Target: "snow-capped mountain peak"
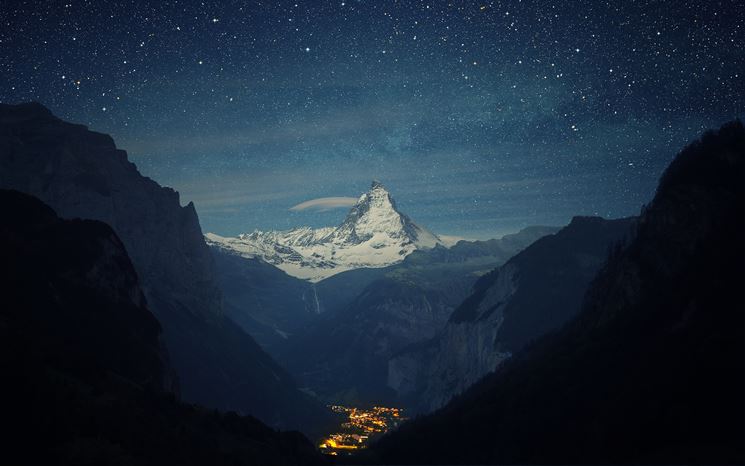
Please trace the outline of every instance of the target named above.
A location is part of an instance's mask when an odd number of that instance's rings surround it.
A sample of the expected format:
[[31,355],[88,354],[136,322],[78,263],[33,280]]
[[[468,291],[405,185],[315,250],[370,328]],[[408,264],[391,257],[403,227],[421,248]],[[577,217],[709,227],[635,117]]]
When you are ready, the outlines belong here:
[[395,203],[390,194],[379,181],[374,181],[369,191],[361,195],[357,203],[353,206],[342,224],[334,231],[334,241],[338,244],[345,243],[350,244],[368,241],[376,235],[385,235],[394,240],[406,240],[416,243],[418,238],[417,229],[408,217],[400,213],[397,209]]
[[382,267],[399,262],[416,249],[433,247],[438,244],[443,244],[440,238],[415,224],[409,217],[399,212],[391,195],[379,181],[373,181],[370,190],[362,194],[339,226],[315,229],[308,227],[300,227],[285,231],[254,232],[240,235],[236,238],[226,238],[210,233],[205,235],[209,244],[232,253],[248,257],[259,257],[294,276],[316,282],[342,271],[366,267]]

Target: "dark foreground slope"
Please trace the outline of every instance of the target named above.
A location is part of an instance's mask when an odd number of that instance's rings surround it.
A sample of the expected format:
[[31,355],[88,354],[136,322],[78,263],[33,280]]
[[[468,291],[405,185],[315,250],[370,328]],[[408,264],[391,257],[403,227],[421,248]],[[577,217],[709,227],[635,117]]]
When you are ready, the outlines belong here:
[[40,104],[0,105],[0,188],[14,189],[34,195],[49,205],[63,218],[81,218],[99,220],[111,226],[124,245],[138,276],[149,307],[160,322],[171,363],[179,379],[180,394],[183,399],[213,408],[254,415],[273,427],[312,430],[316,422],[325,417],[325,410],[297,389],[290,376],[223,312],[221,293],[215,279],[216,273],[212,256],[205,243],[193,204],[181,207],[177,192],[141,175],[122,150],[117,149],[110,136],[90,131],[84,126],[61,121]]
[[390,463],[741,463],[745,462],[745,301],[742,288],[745,280],[744,178],[745,132],[740,121],[708,134],[679,154],[663,176],[653,202],[643,211],[635,237],[627,247],[614,253],[591,285],[579,316],[560,332],[539,341],[436,413],[404,425],[398,432],[382,440],[373,448],[374,461]]
[[211,247],[215,261],[217,273],[216,277],[224,296],[224,307],[226,315],[253,337],[260,346],[274,357],[290,336],[302,331],[319,313],[319,303],[313,284],[289,275],[276,267],[258,258],[247,258],[229,253],[216,247]]
[[2,362],[4,395],[3,422],[5,428],[2,456],[4,464],[312,464],[320,461],[311,444],[298,433],[276,433],[253,418],[211,411],[178,402],[165,391],[165,355],[160,342],[161,327],[148,309],[134,269],[120,240],[109,226],[93,220],[60,220],[52,209],[30,196],[14,191],[0,190],[0,210],[4,216],[0,228],[0,291],[3,303],[0,307],[0,358]]

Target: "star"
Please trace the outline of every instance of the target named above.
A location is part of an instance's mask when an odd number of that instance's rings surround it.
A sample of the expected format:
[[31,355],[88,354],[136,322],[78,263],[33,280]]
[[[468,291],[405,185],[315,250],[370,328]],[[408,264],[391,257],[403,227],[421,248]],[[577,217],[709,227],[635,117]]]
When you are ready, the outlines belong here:
[[[120,2],[70,2],[42,8],[32,2],[16,2],[4,11],[0,34],[0,102],[41,101],[64,119],[88,124],[125,145],[133,140],[132,159],[144,173],[181,191],[183,200],[195,200],[203,228],[217,233],[296,226],[283,214],[282,196],[354,195],[368,172],[396,180],[412,215],[437,231],[459,230],[461,225],[478,225],[481,237],[531,224],[561,224],[573,215],[603,212],[633,216],[651,194],[674,147],[681,147],[701,131],[743,115],[745,104],[741,83],[745,60],[734,45],[745,42],[745,19],[726,4],[701,0],[670,2],[655,15],[642,14],[653,3],[643,0],[634,8],[599,2],[585,11],[571,13],[561,1],[545,0],[538,9],[530,2],[482,2],[470,5],[453,2],[357,2],[342,0],[328,8],[313,3],[233,2],[211,3],[198,0],[145,4]],[[477,217],[457,213],[474,198],[494,201]],[[633,160],[634,182],[627,187],[617,174],[620,160]],[[447,191],[446,200],[418,197],[414,189]],[[204,179],[211,179],[218,192],[195,187]],[[515,184],[495,189],[495,178]],[[587,193],[592,193],[592,208],[583,209]],[[237,181],[233,189],[223,178],[226,173]],[[571,195],[565,186],[578,186]],[[248,194],[249,186],[263,186]]]

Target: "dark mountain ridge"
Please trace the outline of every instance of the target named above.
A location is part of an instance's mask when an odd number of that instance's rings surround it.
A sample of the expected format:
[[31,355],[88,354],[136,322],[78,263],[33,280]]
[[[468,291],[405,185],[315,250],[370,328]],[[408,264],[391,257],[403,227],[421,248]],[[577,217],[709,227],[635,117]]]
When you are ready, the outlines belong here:
[[124,245],[133,263],[149,306],[163,328],[163,337],[170,356],[170,362],[179,379],[180,393],[183,399],[210,407],[254,415],[274,427],[306,429],[325,416],[325,409],[298,390],[290,376],[275,362],[241,329],[223,313],[221,292],[215,279],[214,260],[204,240],[193,204],[181,207],[177,192],[141,175],[122,150],[117,149],[110,136],[90,131],[85,126],[63,122],[38,103],[16,105],[0,104],[0,187],[14,189],[34,195],[51,206],[62,217],[100,220],[111,226]]
[[0,306],[0,361],[3,372],[4,400],[3,419],[5,428],[2,456],[4,464],[99,464],[120,465],[170,464],[189,465],[212,464],[318,464],[323,462],[310,443],[298,433],[276,433],[254,418],[222,413],[178,402],[171,391],[166,355],[160,340],[161,327],[149,310],[136,273],[122,243],[109,225],[93,220],[63,220],[38,199],[16,191],[0,190],[0,210],[4,216],[0,228],[0,288],[4,305]]
[[400,430],[379,442],[371,452],[371,461],[401,464],[490,464],[587,463],[742,464],[745,460],[745,302],[743,287],[745,280],[745,130],[739,120],[707,134],[681,152],[662,176],[655,198],[642,213],[633,239],[627,246],[614,250],[590,287],[579,315],[560,331],[538,341],[436,413],[403,425]]

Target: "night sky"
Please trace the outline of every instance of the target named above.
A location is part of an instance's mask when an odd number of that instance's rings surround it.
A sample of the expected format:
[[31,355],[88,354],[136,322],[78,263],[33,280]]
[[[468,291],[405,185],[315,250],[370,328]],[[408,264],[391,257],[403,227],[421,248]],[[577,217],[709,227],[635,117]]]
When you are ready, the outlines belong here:
[[223,2],[167,1],[1,1],[0,6],[0,101],[7,103],[36,100],[61,117],[112,135],[145,175],[182,192],[182,203],[194,200],[204,230],[229,235],[250,230],[338,224],[347,210],[342,199],[336,209],[290,208],[315,198],[359,196],[375,177],[387,186],[404,212],[433,232],[477,238],[493,237],[531,224],[565,225],[574,214],[616,217],[636,214],[651,197],[661,172],[681,147],[704,130],[745,115],[745,13],[737,1],[520,1],[490,2],[387,1]]

